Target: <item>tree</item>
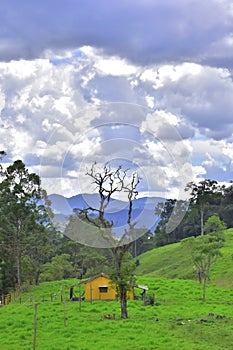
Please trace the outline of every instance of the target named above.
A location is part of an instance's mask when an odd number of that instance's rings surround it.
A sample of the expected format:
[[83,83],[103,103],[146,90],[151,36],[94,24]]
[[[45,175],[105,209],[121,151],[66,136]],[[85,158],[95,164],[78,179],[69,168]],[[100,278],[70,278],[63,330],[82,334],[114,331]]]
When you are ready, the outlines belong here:
[[196,237],[191,237],[183,240],[183,244],[189,249],[192,261],[196,272],[198,273],[199,281],[201,284],[203,281],[203,291],[202,300],[205,301],[206,297],[206,291],[207,281],[210,277],[210,273],[212,266],[216,261],[217,259],[221,257],[221,253],[220,249],[223,245],[224,241],[224,237],[222,231],[214,231],[209,234]]
[[228,227],[233,227],[233,205],[232,207],[233,201],[233,185],[231,181],[231,183],[227,188],[224,184],[222,187],[222,198],[221,203],[220,203],[218,212],[219,216],[223,219],[227,226]]
[[166,232],[166,226],[168,222],[174,208],[177,201],[174,199],[169,199],[164,202],[159,202],[156,207],[155,209],[155,213],[159,218],[160,216],[160,220],[155,230],[155,245],[158,246],[162,246],[173,242],[170,241],[170,234]]
[[40,232],[40,239],[42,236],[43,226],[48,220],[48,215],[47,208],[49,204],[45,192],[40,185],[40,179],[38,175],[29,172],[25,165],[21,160],[17,160],[11,165],[6,168],[2,173],[3,179],[0,185],[0,221],[1,233],[2,253],[5,257],[5,261],[10,265],[16,273],[12,277],[12,284],[14,284],[14,279],[16,279],[19,290],[22,284],[22,259],[32,248],[35,243],[34,239],[38,242],[37,234]]
[[97,274],[101,271],[104,271],[109,265],[107,258],[100,249],[91,248],[91,247],[83,245],[70,239],[66,238],[64,242],[63,248],[63,252],[70,254],[70,261],[73,267],[74,271],[74,277],[81,279],[85,276],[91,276]]
[[70,255],[68,254],[60,254],[62,255],[57,255],[52,258],[52,261],[47,263],[42,266],[42,272],[41,279],[44,281],[48,281],[59,280],[69,278],[73,275],[73,270],[74,272],[72,265],[70,261]]
[[224,230],[226,229],[226,225],[217,215],[213,215],[208,218],[209,219],[205,222],[204,226],[204,230],[205,234],[207,234],[211,233],[217,235],[222,235]]
[[210,200],[214,195],[218,193],[219,189],[217,181],[208,179],[201,181],[197,184],[193,182],[188,183],[186,187],[186,191],[192,191],[190,192],[191,198],[191,203],[195,203],[199,210],[200,216],[201,235],[205,234],[204,233],[204,217],[205,211]]
[[135,258],[145,252],[154,248],[154,236],[152,232],[145,227],[141,228],[135,228],[135,237],[136,237],[133,243],[130,248],[130,253],[132,254],[133,258]]
[[164,202],[159,203],[155,209],[155,214],[161,218],[155,230],[155,245],[160,246],[177,242],[184,238],[183,231],[182,222],[180,221],[180,217],[184,218],[184,214],[187,210],[187,204],[185,201],[173,199],[169,199]]
[[31,232],[28,232],[27,239],[27,247],[26,252],[28,260],[28,264],[30,265],[32,277],[30,279],[31,281],[34,280],[34,284],[37,285],[39,284],[39,279],[42,269],[43,265],[48,261],[48,259],[54,251],[54,247],[51,243],[51,239],[54,233],[54,228],[50,224],[44,225],[36,225]]
[[[129,255],[129,250],[132,244],[132,241],[135,236],[135,228],[136,222],[132,222],[133,199],[135,199],[138,193],[137,188],[140,180],[136,172],[129,174],[129,169],[124,170],[119,166],[113,170],[109,164],[103,166],[100,170],[95,162],[86,174],[92,181],[99,195],[99,205],[97,208],[89,207],[82,209],[77,207],[76,212],[83,222],[87,222],[95,228],[92,232],[92,242],[95,242],[96,237],[104,245],[110,249],[112,253],[114,266],[110,275],[117,288],[121,305],[121,318],[128,318],[127,305],[127,292],[130,287],[130,284],[134,282],[134,273],[135,265],[130,262]],[[113,229],[114,221],[106,219],[106,211],[112,197],[116,192],[123,192],[127,194],[128,204],[127,220],[120,238],[113,234]],[[67,235],[71,238],[71,231],[82,231],[81,224],[77,228],[78,222],[73,215],[67,228]]]
[[[2,161],[3,157],[7,156],[6,155],[6,152],[4,151],[0,151],[0,161]],[[0,175],[2,175],[3,170],[2,165],[0,162]]]

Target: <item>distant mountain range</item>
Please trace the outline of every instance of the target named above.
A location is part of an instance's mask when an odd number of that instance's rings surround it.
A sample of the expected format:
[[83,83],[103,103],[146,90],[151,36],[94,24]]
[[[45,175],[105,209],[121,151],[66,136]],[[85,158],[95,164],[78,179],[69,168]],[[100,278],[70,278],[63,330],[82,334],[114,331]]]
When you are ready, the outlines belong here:
[[[57,194],[53,194],[48,196],[48,197],[51,202],[51,207],[55,215],[54,221],[59,225],[59,223],[63,225],[65,224],[75,208],[83,209],[88,207],[97,208],[99,207],[99,194],[81,194],[68,198]],[[146,227],[151,230],[154,230],[158,222],[158,218],[155,214],[155,208],[159,202],[164,202],[166,199],[159,197],[142,197],[144,198],[133,199],[133,207],[132,220],[137,222],[136,227]],[[128,202],[123,201],[111,198],[108,206],[105,213],[106,220],[113,220],[115,228],[124,226],[127,222],[128,208]]]

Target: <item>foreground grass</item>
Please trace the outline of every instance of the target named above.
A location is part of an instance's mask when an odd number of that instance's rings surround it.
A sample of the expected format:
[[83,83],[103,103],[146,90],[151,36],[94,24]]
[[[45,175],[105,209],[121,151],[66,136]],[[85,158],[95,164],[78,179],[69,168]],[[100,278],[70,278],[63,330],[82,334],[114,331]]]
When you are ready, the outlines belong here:
[[[85,350],[100,349],[153,350],[158,349],[165,350],[197,350],[208,349],[206,350],[233,349],[233,290],[220,288],[214,285],[207,286],[207,300],[204,304],[200,299],[201,295],[201,286],[193,281],[146,278],[138,278],[139,283],[148,285],[150,292],[156,293],[156,306],[144,306],[142,301],[128,301],[128,307],[130,319],[120,320],[120,307],[119,302],[82,302],[80,311],[80,302],[68,302],[69,291],[66,287],[67,302],[61,302],[61,292],[64,287],[64,283],[67,287],[75,281],[63,281],[52,283],[44,283],[22,295],[20,304],[19,299],[7,306],[0,308],[0,350],[31,350],[33,342],[33,325],[34,303],[37,303],[37,350]],[[102,318],[104,314],[110,314],[116,318],[111,320]],[[64,324],[64,311],[66,315],[66,328]],[[52,297],[55,292],[57,296],[56,300]]]

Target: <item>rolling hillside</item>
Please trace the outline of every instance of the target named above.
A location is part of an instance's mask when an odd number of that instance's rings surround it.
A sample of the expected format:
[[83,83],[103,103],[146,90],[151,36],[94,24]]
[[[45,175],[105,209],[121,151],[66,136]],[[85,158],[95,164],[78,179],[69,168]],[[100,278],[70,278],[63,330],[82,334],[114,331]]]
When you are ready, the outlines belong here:
[[[181,243],[177,243],[151,250],[141,255],[137,258],[139,261],[139,265],[136,270],[136,275],[140,276],[155,277],[177,278],[186,279],[196,279],[196,276],[193,271],[193,268],[190,256]],[[211,282],[215,283],[220,286],[229,287],[233,287],[233,261],[232,257],[233,253],[233,229],[229,229],[225,231],[225,237],[226,239],[225,244],[221,251],[223,255],[213,266],[211,273]]]

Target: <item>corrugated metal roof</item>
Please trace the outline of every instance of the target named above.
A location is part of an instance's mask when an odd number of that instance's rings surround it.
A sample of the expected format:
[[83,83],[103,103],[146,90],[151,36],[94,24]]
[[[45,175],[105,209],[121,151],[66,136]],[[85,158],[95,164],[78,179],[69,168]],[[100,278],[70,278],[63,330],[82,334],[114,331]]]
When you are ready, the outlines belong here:
[[[102,272],[86,280],[71,286],[69,287],[72,288],[73,288],[90,282],[100,277],[104,277],[108,279],[110,279],[109,275],[106,274]],[[146,286],[144,286],[137,284],[131,284],[132,287],[139,288],[144,290],[148,290],[150,289]]]
[[148,290],[150,289],[146,286],[144,286],[136,284],[132,284],[133,287],[139,288],[144,290]]
[[106,274],[102,272],[86,280],[71,286],[69,287],[71,288],[82,285],[83,284],[89,283],[90,282],[100,277],[104,277],[108,279],[110,279],[110,277]]

